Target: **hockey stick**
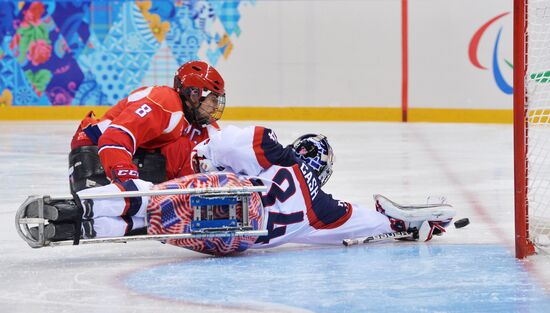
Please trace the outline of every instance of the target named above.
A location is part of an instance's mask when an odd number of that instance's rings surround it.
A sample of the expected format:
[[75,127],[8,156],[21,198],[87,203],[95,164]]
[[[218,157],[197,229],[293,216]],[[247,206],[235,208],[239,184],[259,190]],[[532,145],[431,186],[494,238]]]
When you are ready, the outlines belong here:
[[[211,187],[199,188],[177,189],[152,190],[144,191],[130,191],[109,193],[93,194],[89,194],[80,196],[80,200],[93,199],[120,198],[148,196],[179,195],[189,194],[224,195],[236,195],[249,194],[255,192],[266,192],[268,187],[262,186],[244,186],[242,187]],[[50,199],[57,200],[73,200],[73,195],[65,195],[63,196],[49,196]]]
[[[125,243],[135,241],[164,241],[172,239],[185,239],[208,238],[215,238],[222,237],[220,238],[233,237],[254,237],[267,235],[267,230],[259,230],[257,231],[252,230],[248,231],[237,231],[215,232],[210,233],[206,232],[202,233],[167,234],[157,235],[143,235],[119,237],[112,237],[89,239],[81,239],[79,243],[80,245],[87,244],[112,243]],[[48,242],[41,246],[35,246],[34,248],[49,246],[53,247],[58,246],[66,246],[73,245],[73,240],[65,240],[61,241]]]
[[349,246],[369,243],[383,241],[391,239],[413,238],[414,234],[413,232],[401,231],[387,233],[371,236],[354,238],[352,239],[344,239],[342,243],[345,246]]

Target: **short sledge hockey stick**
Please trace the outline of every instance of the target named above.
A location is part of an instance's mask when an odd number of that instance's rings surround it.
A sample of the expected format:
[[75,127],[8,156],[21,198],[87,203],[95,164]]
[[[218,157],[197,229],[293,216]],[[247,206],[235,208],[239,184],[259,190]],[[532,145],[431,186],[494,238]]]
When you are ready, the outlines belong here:
[[[251,230],[249,231],[235,231],[194,233],[174,234],[143,235],[116,237],[111,237],[88,239],[82,239],[79,241],[79,245],[90,244],[113,243],[125,243],[139,241],[164,241],[176,239],[198,239],[215,238],[238,237],[250,237],[267,236],[267,230],[259,230],[257,231]],[[42,246],[32,246],[36,248],[48,246],[52,247],[59,246],[67,246],[74,245],[72,240],[66,240],[62,241],[57,241],[49,242]]]
[[371,236],[354,238],[352,239],[344,239],[342,243],[345,246],[350,246],[355,245],[364,244],[394,239],[413,238],[414,234],[413,232],[401,231],[387,233]]
[[[146,191],[130,191],[109,193],[89,194],[81,195],[80,200],[93,199],[120,198],[150,196],[177,195],[183,194],[196,195],[234,195],[249,194],[255,192],[266,192],[268,187],[262,186],[245,186],[241,187],[211,187],[199,188],[177,189],[150,190]],[[48,197],[53,200],[73,200],[73,195],[58,196],[53,195]]]

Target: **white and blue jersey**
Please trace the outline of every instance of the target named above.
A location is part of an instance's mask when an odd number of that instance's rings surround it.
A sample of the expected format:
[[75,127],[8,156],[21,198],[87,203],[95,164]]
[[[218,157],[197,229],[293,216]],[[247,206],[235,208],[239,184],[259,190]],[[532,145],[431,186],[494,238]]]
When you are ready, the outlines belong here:
[[270,129],[258,126],[241,129],[233,126],[228,126],[212,136],[209,141],[195,147],[199,154],[210,160],[217,167],[223,167],[227,170],[250,177],[253,183],[265,185],[269,190],[261,195],[266,217],[263,229],[268,229],[268,235],[259,237],[253,248],[261,248],[272,247],[287,243],[328,244],[341,244],[343,239],[393,232],[387,217],[373,210],[334,199],[331,195],[321,190],[320,183],[312,168],[295,156],[294,150],[290,147],[283,147],[277,140],[275,133]]

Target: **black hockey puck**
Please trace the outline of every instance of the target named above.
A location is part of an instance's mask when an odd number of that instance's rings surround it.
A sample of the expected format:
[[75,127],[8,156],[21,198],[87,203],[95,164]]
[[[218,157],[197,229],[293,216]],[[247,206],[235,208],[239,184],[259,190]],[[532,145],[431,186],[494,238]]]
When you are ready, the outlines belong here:
[[463,218],[454,222],[455,229],[456,228],[462,228],[468,225],[470,222],[468,218]]

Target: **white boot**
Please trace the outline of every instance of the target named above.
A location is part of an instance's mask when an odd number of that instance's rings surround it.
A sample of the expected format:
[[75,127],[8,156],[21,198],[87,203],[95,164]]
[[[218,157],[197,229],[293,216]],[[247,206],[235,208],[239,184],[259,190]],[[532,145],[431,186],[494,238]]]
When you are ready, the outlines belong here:
[[423,241],[427,241],[431,239],[433,235],[440,235],[445,232],[445,228],[456,214],[456,210],[449,204],[443,203],[437,203],[418,205],[400,205],[381,195],[374,195],[374,199],[376,204],[376,210],[389,218],[392,228],[396,231],[406,231],[414,233],[412,238]]

